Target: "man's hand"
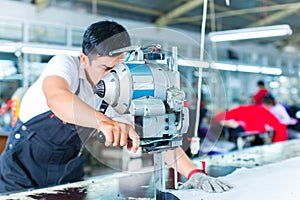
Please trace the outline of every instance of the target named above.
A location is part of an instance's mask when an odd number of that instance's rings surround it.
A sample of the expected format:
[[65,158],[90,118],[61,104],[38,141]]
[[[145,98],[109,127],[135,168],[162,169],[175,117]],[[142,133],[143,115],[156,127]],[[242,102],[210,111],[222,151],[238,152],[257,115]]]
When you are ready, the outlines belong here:
[[110,119],[106,119],[106,120],[101,122],[100,126],[100,130],[102,131],[105,136],[105,145],[108,146],[115,146],[122,147],[126,145],[129,151],[131,150],[134,152],[138,151],[139,145],[139,137],[132,125],[126,123],[115,121]]
[[199,189],[203,189],[204,191],[212,193],[213,192],[219,193],[227,191],[231,188],[233,187],[226,183],[216,178],[212,177],[211,177],[203,173],[196,173],[192,175],[189,180],[180,186],[179,189],[193,189],[191,188]]

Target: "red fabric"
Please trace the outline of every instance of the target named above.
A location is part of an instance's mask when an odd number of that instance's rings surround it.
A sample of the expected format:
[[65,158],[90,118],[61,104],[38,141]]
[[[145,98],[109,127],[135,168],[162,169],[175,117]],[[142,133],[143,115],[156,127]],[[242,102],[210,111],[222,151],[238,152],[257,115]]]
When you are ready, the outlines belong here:
[[14,101],[15,100],[10,99],[12,100],[7,101],[5,105],[3,105],[0,109],[0,115],[1,115],[10,108]]
[[261,106],[257,105],[241,105],[226,112],[220,113],[215,117],[215,122],[216,122],[221,119],[229,120],[232,119],[238,122],[243,127],[245,131],[250,132],[265,132],[267,131],[265,126],[266,124],[273,128],[275,133],[274,132],[273,142],[275,142],[284,141],[288,139],[287,136],[287,130],[286,125],[280,123],[280,121],[268,110]]
[[201,101],[200,106],[200,108],[205,108],[205,104],[204,101]]
[[221,113],[218,113],[214,116],[213,121],[213,125],[214,125],[218,124],[221,120],[225,120],[226,114],[226,112],[219,112]]
[[253,97],[254,102],[256,105],[260,105],[262,102],[264,96],[270,92],[266,89],[260,89]]
[[18,110],[18,101],[15,99],[11,99],[7,101],[5,105],[3,105],[0,109],[0,115],[1,115],[5,112],[10,108],[11,108],[11,126],[13,127],[15,123],[17,120],[18,114],[17,116]]

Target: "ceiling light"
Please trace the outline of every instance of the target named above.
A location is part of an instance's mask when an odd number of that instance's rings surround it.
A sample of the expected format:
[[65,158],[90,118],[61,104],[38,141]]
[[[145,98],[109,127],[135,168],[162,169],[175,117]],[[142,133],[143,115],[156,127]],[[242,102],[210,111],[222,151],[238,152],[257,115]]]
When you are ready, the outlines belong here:
[[216,69],[223,70],[231,71],[235,71],[237,70],[237,66],[233,64],[219,63],[212,63],[211,67]]
[[292,31],[289,25],[285,24],[284,25],[280,25],[266,26],[251,28],[240,29],[224,31],[214,32],[212,32],[208,34],[208,38],[213,42],[232,41],[236,40],[255,39],[261,38],[272,37],[290,35],[292,34]]
[[278,68],[265,67],[261,67],[261,73],[266,74],[277,75],[281,75],[282,74],[282,70]]
[[79,50],[61,49],[48,48],[40,47],[29,47],[25,46],[21,48],[21,50],[23,53],[32,54],[49,55],[66,54],[74,56],[78,56],[80,55],[80,51]]
[[3,52],[14,53],[17,49],[15,46],[9,45],[0,45],[0,52]]
[[204,61],[192,60],[178,59],[178,65],[185,66],[193,67],[197,67],[208,68],[209,67],[209,63]]
[[238,65],[237,67],[238,71],[243,72],[259,73],[260,73],[260,67],[258,66],[254,66],[242,65]]

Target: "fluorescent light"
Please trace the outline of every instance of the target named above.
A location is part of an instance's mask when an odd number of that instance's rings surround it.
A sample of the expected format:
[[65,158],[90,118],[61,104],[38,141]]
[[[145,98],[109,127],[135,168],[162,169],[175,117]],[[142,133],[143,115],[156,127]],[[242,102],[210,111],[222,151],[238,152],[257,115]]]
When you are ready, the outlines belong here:
[[180,59],[178,61],[178,65],[185,66],[193,67],[197,67],[208,68],[209,66],[214,69],[230,71],[236,71],[243,72],[258,73],[274,75],[280,75],[282,74],[282,70],[278,68],[272,67],[265,67],[250,65],[240,65],[225,63],[220,63],[212,62],[214,63],[196,61]]
[[55,49],[39,47],[29,47],[25,46],[21,48],[21,51],[24,53],[32,54],[49,55],[66,54],[74,56],[78,56],[80,55],[80,51],[78,50],[59,49]]
[[237,66],[233,64],[219,63],[212,63],[211,67],[216,69],[223,70],[231,71],[235,71],[237,70]]
[[192,60],[178,59],[178,65],[185,66],[193,67],[197,67],[208,68],[209,67],[209,63],[207,62],[202,61]]
[[284,24],[284,25],[265,26],[261,27],[249,28],[232,30],[215,32],[212,32],[208,34],[208,38],[213,42],[230,41],[238,40],[253,39],[271,37],[281,36],[290,35],[292,34],[292,31],[289,25]]
[[15,46],[5,45],[0,45],[0,52],[3,52],[14,53],[17,49]]
[[22,53],[35,54],[45,55],[49,55],[66,54],[74,56],[79,56],[81,50],[78,48],[74,48],[66,47],[66,48],[58,46],[51,46],[49,49],[49,46],[41,45],[35,45],[16,43],[0,43],[0,52],[4,52],[13,53],[18,52],[16,51],[21,50]]
[[258,66],[254,66],[242,65],[238,65],[237,67],[238,71],[243,72],[259,73],[260,73],[260,67]]
[[266,74],[277,75],[281,75],[282,74],[282,70],[278,68],[265,67],[261,67],[261,73]]

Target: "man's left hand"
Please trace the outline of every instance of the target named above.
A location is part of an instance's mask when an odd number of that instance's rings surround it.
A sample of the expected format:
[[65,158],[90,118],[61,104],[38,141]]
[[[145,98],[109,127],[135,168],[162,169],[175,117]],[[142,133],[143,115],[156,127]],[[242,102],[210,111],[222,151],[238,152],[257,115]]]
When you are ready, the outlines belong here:
[[233,187],[217,178],[212,177],[200,172],[192,175],[189,180],[180,186],[179,189],[191,189],[193,188],[198,189],[202,189],[207,192],[214,193],[212,192],[219,193],[224,192],[229,190],[229,189]]

